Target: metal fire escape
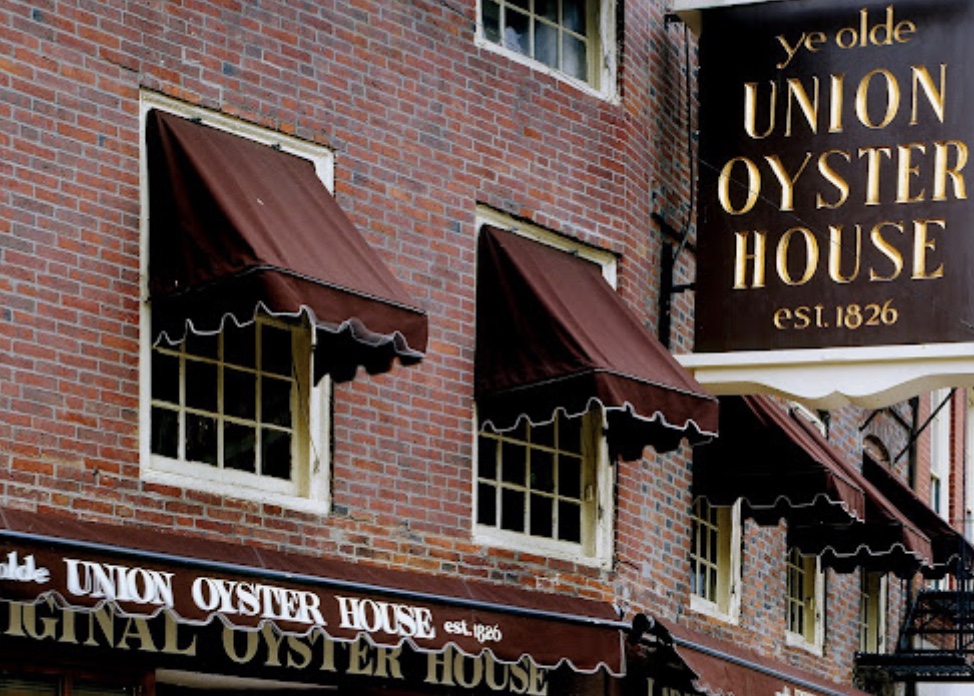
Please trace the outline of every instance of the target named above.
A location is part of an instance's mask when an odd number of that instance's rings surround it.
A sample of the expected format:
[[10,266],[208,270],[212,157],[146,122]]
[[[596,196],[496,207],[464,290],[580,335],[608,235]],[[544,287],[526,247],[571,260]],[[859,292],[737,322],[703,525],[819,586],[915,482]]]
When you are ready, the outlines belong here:
[[952,583],[956,589],[921,589],[908,607],[894,652],[886,654],[859,653],[856,657],[856,680],[865,688],[896,682],[915,683],[919,682],[974,681],[974,577],[971,572],[970,562],[974,559],[964,559]]

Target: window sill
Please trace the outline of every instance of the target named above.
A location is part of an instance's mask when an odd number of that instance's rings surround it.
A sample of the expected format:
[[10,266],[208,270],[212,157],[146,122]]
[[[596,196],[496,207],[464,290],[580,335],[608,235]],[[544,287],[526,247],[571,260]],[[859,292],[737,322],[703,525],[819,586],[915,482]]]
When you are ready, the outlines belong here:
[[327,500],[323,498],[305,497],[294,494],[275,492],[172,472],[143,467],[141,482],[196,491],[224,497],[250,501],[257,503],[279,506],[286,509],[317,515],[326,515],[328,510]]
[[785,636],[787,646],[803,650],[812,654],[818,657],[824,656],[824,646],[820,643],[814,643],[810,642],[802,635],[786,631]]
[[485,546],[565,561],[588,567],[600,569],[610,569],[612,558],[585,554],[578,545],[535,537],[523,537],[517,534],[478,525],[475,525],[473,536],[474,542]]
[[725,623],[732,625],[739,625],[739,612],[731,610],[729,612],[721,610],[718,605],[697,595],[690,595],[690,610],[703,616]]

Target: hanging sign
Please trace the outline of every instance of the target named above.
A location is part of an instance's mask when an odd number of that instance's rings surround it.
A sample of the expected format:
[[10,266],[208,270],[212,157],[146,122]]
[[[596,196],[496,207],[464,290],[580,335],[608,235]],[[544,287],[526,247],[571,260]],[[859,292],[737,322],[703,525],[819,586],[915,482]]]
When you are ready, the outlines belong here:
[[[826,358],[807,358],[807,350],[974,343],[974,210],[970,201],[974,164],[969,161],[974,134],[974,74],[968,68],[974,55],[974,6],[963,0],[880,2],[833,0],[790,0],[705,9],[700,44],[700,161],[695,351],[705,354],[765,351],[806,351],[807,362],[840,362],[857,351],[834,352]],[[899,368],[899,378],[916,380],[920,372]],[[890,373],[880,380],[887,388],[898,376]],[[765,355],[761,363],[774,363],[776,357]]]

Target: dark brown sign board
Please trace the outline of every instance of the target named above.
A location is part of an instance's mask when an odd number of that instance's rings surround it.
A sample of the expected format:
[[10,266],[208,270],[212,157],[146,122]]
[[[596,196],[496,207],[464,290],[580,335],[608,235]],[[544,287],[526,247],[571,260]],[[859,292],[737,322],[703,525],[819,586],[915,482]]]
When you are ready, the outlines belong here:
[[695,349],[697,353],[917,345],[974,342],[974,162],[969,161],[974,138],[974,4],[966,0],[850,1],[844,0],[785,0],[705,9],[699,46],[700,149]]

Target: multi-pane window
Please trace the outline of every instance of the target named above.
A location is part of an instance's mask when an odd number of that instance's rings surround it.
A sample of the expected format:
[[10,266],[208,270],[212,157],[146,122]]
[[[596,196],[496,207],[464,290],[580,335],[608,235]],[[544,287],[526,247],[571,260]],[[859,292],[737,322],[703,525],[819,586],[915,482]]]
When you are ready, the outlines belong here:
[[604,3],[597,0],[480,0],[480,33],[486,45],[496,46],[541,64],[559,73],[599,89],[603,87],[599,82],[610,79],[604,74],[606,57],[602,55],[601,46],[612,44],[611,37],[601,37],[599,28],[614,26],[614,21],[606,13],[611,14],[611,3]]
[[293,330],[266,322],[257,322],[241,328],[230,325],[220,334],[209,336],[189,335],[185,341],[174,348],[154,347],[152,359],[152,453],[175,460],[289,481],[293,473],[295,422],[294,413],[298,387],[292,354]]
[[786,631],[790,639],[806,645],[819,646],[822,640],[822,624],[820,612],[824,582],[824,577],[818,567],[817,558],[813,556],[803,556],[797,548],[790,548],[787,556],[786,603]]
[[76,680],[70,677],[44,676],[19,677],[4,676],[0,681],[0,696],[67,696],[68,694],[80,696],[133,696],[138,690],[137,688],[98,684]]
[[882,653],[885,646],[885,623],[886,597],[885,576],[879,573],[862,570],[860,574],[859,646],[859,651],[867,653]]
[[736,507],[710,505],[705,499],[698,499],[694,505],[692,517],[692,537],[690,555],[691,577],[691,600],[694,609],[731,617],[736,617],[740,565],[737,551],[740,544],[739,516]]
[[581,544],[584,512],[585,469],[582,442],[582,419],[558,417],[553,423],[535,426],[524,422],[515,430],[504,434],[482,433],[479,438],[478,467],[478,523],[502,530],[573,543]]

